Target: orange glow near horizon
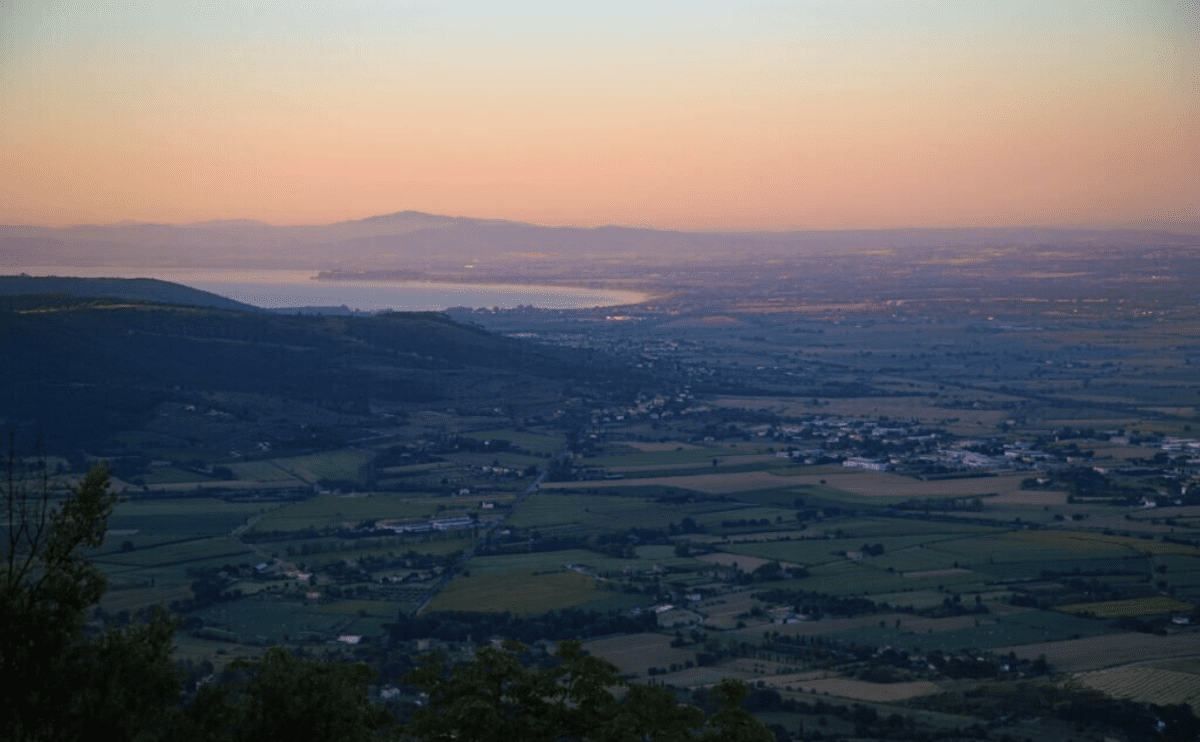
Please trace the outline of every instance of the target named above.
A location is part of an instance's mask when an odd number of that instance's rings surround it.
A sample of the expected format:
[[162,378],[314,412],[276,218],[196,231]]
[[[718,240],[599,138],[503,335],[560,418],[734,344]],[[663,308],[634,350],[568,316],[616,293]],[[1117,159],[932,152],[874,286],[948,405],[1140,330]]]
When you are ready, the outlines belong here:
[[539,3],[512,17],[462,11],[414,17],[389,5],[312,6],[289,17],[279,4],[251,2],[195,17],[169,3],[154,3],[148,18],[128,16],[114,4],[66,4],[56,13],[16,1],[0,11],[0,92],[12,103],[0,111],[0,223],[59,225],[124,221],[177,222],[244,217],[279,224],[315,224],[411,209],[443,214],[573,225],[631,224],[690,229],[815,229],[926,226],[1137,224],[1161,221],[1200,222],[1200,104],[1195,3],[1161,4],[1144,18],[1139,3],[1103,3],[1117,15],[1106,21],[1097,3],[1070,4],[1081,18],[1023,3],[983,18],[957,4],[854,4],[856,11],[800,2],[795,13],[762,17],[719,3],[702,4],[707,13],[610,16],[543,15]]

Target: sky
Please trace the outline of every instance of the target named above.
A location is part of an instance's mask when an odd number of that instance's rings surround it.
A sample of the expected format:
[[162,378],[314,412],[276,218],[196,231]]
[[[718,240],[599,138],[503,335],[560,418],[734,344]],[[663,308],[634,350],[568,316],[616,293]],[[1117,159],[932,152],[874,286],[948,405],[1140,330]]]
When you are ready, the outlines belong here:
[[0,223],[56,226],[134,221],[179,223],[244,217],[279,224],[316,224],[408,210],[559,225],[623,224],[673,229],[826,229],[934,226],[1154,226],[1166,222],[1200,222],[1200,2],[1162,0],[936,0],[660,1],[435,2],[234,0],[0,0]]

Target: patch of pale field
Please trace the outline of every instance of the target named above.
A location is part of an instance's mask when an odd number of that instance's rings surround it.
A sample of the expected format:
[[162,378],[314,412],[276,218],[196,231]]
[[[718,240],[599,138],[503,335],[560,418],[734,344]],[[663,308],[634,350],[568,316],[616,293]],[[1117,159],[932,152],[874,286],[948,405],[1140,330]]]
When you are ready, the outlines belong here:
[[1057,491],[1025,490],[1015,490],[1001,493],[987,499],[987,504],[1040,505],[1067,505],[1068,493]]
[[[771,564],[774,560],[744,555],[731,554],[723,552],[717,552],[693,557],[697,560],[724,566],[736,565],[742,572],[750,572],[765,564]],[[780,565],[786,569],[804,566],[789,562],[780,562]]]
[[[942,691],[938,685],[930,681],[914,681],[883,684],[845,678],[827,678],[825,679],[795,681],[789,684],[799,690],[807,693],[815,690],[817,694],[825,694],[863,701],[886,702],[896,702],[920,696],[936,694]],[[764,678],[764,684],[776,685],[772,681]]]
[[1083,448],[1091,448],[1096,458],[1108,457],[1125,461],[1137,458],[1152,458],[1158,450],[1137,446],[1112,446],[1097,442],[1089,441],[1087,445],[1079,444]]
[[804,475],[788,478],[796,483],[819,484],[824,478],[826,486],[865,496],[920,497],[966,497],[1021,492],[1021,482],[1027,475],[1020,474],[926,481],[884,472],[870,472],[846,469],[845,473],[832,473],[820,475]]
[[1197,408],[1192,406],[1168,406],[1166,407],[1147,407],[1145,409],[1169,416],[1188,418],[1194,418],[1198,416]]
[[671,637],[656,633],[637,634],[593,640],[584,643],[584,648],[595,656],[601,657],[613,663],[624,673],[629,672],[644,675],[650,667],[668,667],[672,664],[681,664],[694,659],[697,649],[695,645],[678,648],[670,647]]
[[724,594],[719,597],[702,601],[696,604],[692,608],[706,615],[705,625],[723,629],[731,629],[736,626],[738,620],[737,616],[747,613],[755,606],[762,606],[761,602],[752,597],[752,592],[748,590],[739,592]]
[[1169,613],[1191,612],[1193,605],[1165,596],[1152,596],[1149,597],[1110,601],[1092,602],[1057,606],[1056,610],[1068,613],[1090,613],[1100,618],[1118,618]]
[[1111,697],[1161,705],[1187,703],[1194,709],[1200,708],[1200,675],[1175,671],[1158,667],[1139,666],[1111,669],[1079,674],[1073,677],[1070,682],[1100,691]]
[[1165,660],[1200,654],[1200,633],[1191,633],[1162,636],[1139,633],[1118,634],[999,648],[992,651],[998,654],[1013,652],[1020,658],[1033,660],[1044,654],[1048,662],[1058,670],[1070,672],[1107,668],[1150,660]]
[[765,471],[753,471],[651,478],[630,478],[619,480],[604,480],[545,483],[539,486],[543,490],[571,490],[654,485],[677,487],[713,494],[728,494],[743,491],[791,487],[793,482]]

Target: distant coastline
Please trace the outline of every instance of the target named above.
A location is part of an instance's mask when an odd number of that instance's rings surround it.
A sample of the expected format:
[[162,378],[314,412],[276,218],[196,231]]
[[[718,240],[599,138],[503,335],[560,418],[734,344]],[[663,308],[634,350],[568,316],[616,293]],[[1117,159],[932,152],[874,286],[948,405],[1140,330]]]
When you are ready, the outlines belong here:
[[485,286],[527,287],[608,292],[615,292],[641,297],[635,301],[621,302],[629,304],[646,302],[663,293],[661,289],[647,286],[645,281],[634,279],[583,279],[549,278],[525,275],[484,275],[473,273],[469,268],[460,273],[438,272],[426,272],[400,269],[392,270],[329,270],[319,271],[312,279],[320,281],[352,281],[398,283],[447,284]]
[[551,309],[576,309],[637,304],[650,300],[649,292],[605,286],[566,285],[514,280],[508,282],[427,277],[382,279],[371,276],[338,279],[308,270],[167,268],[148,267],[13,266],[5,269],[5,273],[47,276],[93,278],[151,278],[176,283],[265,309],[312,307],[341,307],[361,311],[443,311],[454,307],[481,308],[530,306]]

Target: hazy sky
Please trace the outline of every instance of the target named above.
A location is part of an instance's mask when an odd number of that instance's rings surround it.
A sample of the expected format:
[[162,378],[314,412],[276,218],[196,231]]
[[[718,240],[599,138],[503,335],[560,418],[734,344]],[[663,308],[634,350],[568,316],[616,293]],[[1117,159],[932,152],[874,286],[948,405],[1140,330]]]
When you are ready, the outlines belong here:
[[1139,224],[1161,220],[1200,221],[1200,24],[1197,1],[1018,0],[731,2],[520,1],[446,2],[204,0],[0,0],[0,223],[63,224],[249,218],[284,224],[328,222],[407,209],[554,224],[634,224],[673,228],[807,228],[1035,224]]

